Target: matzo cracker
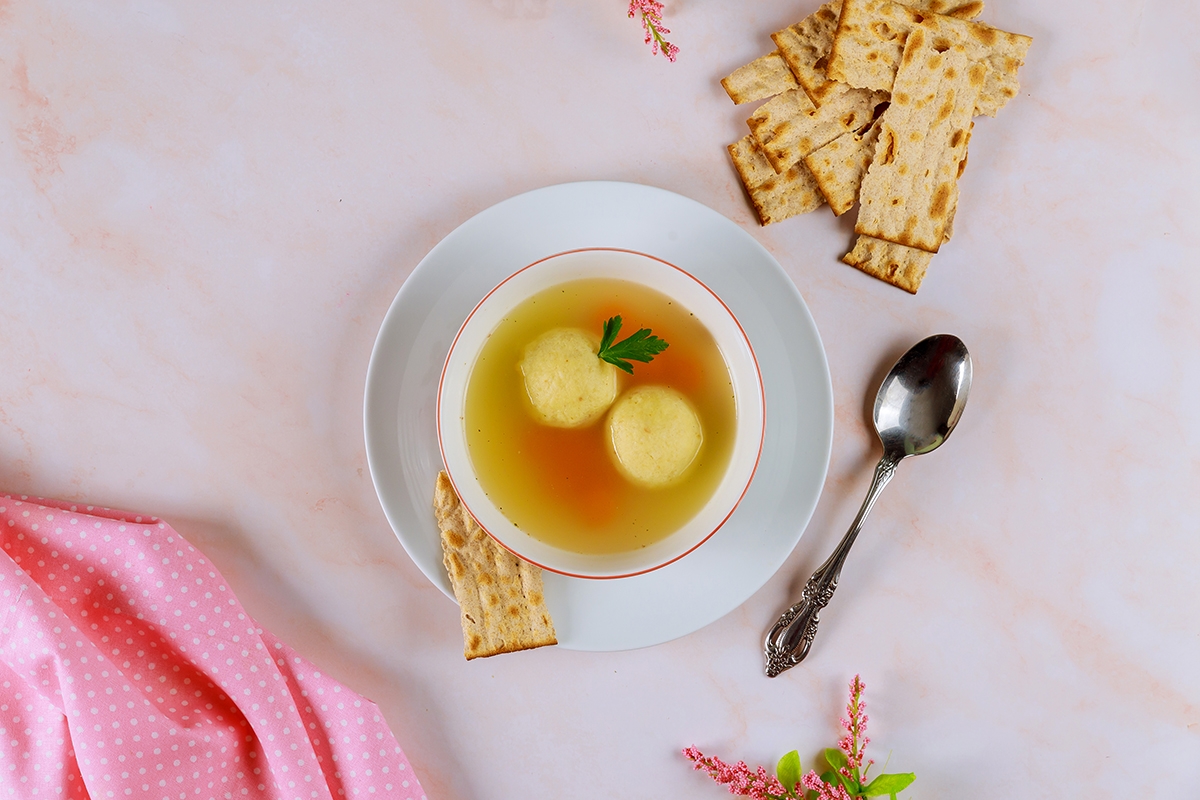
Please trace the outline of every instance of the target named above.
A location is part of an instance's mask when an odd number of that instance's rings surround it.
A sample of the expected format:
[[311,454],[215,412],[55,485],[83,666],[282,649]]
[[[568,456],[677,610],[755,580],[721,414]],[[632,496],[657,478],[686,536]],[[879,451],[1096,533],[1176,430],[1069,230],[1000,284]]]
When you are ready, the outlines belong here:
[[868,274],[914,294],[919,288],[933,255],[925,251],[866,236],[859,236],[852,251],[843,256],[842,261]]
[[778,51],[773,51],[739,68],[721,80],[721,84],[732,101],[739,105],[771,97],[797,87],[796,79]]
[[940,248],[957,202],[958,178],[964,165],[976,98],[989,68],[982,62],[971,62],[961,47],[938,52],[920,27],[909,33],[890,104],[880,119],[880,130],[873,160],[862,181],[856,233],[936,253]]
[[728,146],[730,156],[752,203],[761,224],[765,225],[814,210],[822,205],[823,201],[812,175],[802,162],[797,162],[782,174],[776,173],[752,137],[748,135],[737,142]]
[[443,470],[437,477],[434,500],[434,507],[442,542],[444,562],[460,606],[465,658],[470,659],[557,644],[553,622],[544,603],[541,570],[511,554],[494,542],[469,514],[454,491],[447,474]]

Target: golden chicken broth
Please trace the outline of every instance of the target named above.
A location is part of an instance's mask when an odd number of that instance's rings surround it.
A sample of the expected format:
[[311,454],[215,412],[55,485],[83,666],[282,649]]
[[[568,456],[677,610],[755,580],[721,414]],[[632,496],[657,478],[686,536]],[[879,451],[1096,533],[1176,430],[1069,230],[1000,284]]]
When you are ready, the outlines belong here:
[[[637,283],[608,279],[584,279],[558,285],[529,298],[507,315],[485,342],[468,381],[464,417],[469,455],[481,486],[504,515],[522,531],[549,544],[578,553],[605,554],[638,549],[666,537],[691,519],[714,493],[729,463],[735,436],[736,408],[729,370],[709,330],[686,309],[660,293]],[[663,385],[677,390],[691,402],[703,425],[703,442],[693,463],[677,482],[662,488],[638,487],[619,474],[610,454],[605,417],[583,428],[555,428],[536,421],[519,366],[527,344],[550,329],[576,327],[600,336],[605,320],[618,314],[624,319],[618,342],[644,326],[670,345],[650,363],[633,363],[634,375],[619,372],[619,393],[640,385]]]

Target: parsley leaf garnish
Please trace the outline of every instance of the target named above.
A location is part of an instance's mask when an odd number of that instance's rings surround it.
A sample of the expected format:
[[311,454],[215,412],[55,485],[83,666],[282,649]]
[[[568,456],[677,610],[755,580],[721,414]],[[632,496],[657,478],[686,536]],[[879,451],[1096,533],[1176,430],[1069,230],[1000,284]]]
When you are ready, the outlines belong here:
[[633,375],[632,361],[647,363],[669,346],[667,342],[653,335],[648,327],[640,329],[620,342],[613,343],[622,326],[622,319],[620,315],[609,318],[603,325],[603,332],[598,357],[628,373]]

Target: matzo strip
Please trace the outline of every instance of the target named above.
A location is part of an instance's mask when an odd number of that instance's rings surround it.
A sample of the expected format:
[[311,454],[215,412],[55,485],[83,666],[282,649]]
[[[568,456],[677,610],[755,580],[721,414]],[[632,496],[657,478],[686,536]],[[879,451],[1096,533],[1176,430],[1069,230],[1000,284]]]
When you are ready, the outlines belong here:
[[721,80],[721,84],[732,101],[738,105],[771,97],[797,87],[797,81],[777,50],[753,61],[739,68]]
[[848,132],[805,157],[803,161],[813,175],[819,191],[835,214],[839,216],[849,210],[857,199],[863,175],[873,156],[880,126],[878,121],[862,133]]
[[855,232],[935,253],[944,240],[947,227],[957,203],[958,180],[966,155],[973,109],[987,74],[987,64],[971,61],[961,47],[939,52],[925,38],[924,30],[918,27],[909,34],[895,83],[890,105],[880,118],[880,131],[873,161],[863,179],[859,197],[860,210]]
[[844,133],[861,129],[871,121],[876,106],[888,98],[886,93],[858,90],[841,85],[820,107],[816,106],[802,89],[795,89],[777,96],[758,108],[747,122],[755,139],[775,171],[782,173],[806,156]]
[[[778,52],[793,74],[796,80],[817,106],[821,105],[838,84],[825,74],[826,60],[830,51],[842,6],[842,0],[831,0],[806,18],[772,35]],[[953,0],[900,0],[915,9],[966,19],[974,18],[983,9],[981,0],[966,0],[960,3]]]
[[728,146],[728,150],[761,224],[765,225],[814,210],[824,203],[811,174],[802,162],[798,162],[782,174],[776,173],[753,138],[749,135]]
[[842,258],[843,262],[855,267],[872,276],[915,294],[919,288],[933,255],[928,252],[867,236],[859,236],[852,251]]
[[557,640],[550,615],[544,604],[541,570],[511,554],[498,545],[477,524],[460,502],[445,472],[439,472],[436,483],[434,504],[443,550],[444,562],[456,597],[460,605],[465,657],[471,659],[556,644]]
[[1019,91],[1017,72],[1032,41],[1029,37],[1003,31],[981,23],[916,10],[890,0],[843,0],[843,7],[826,66],[827,77],[855,87],[891,92],[906,39],[913,29],[923,29],[927,39],[938,51],[961,45],[970,61],[986,62],[989,68],[987,79],[977,97],[977,113],[993,116]]

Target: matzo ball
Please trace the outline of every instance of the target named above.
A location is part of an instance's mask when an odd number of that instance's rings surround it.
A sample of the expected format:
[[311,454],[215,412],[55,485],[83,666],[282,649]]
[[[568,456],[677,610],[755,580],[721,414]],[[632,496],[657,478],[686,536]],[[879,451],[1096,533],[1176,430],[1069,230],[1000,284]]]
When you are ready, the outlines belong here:
[[539,419],[546,424],[557,427],[580,427],[595,421],[612,405],[617,393],[617,368],[597,357],[600,340],[580,329],[558,328],[543,334],[526,346],[520,366],[527,394]]
[[609,416],[608,423],[611,445],[619,469],[632,481],[650,487],[667,485],[682,475],[697,455],[703,440],[703,431],[698,415],[689,402],[678,392],[663,386],[644,386],[629,391],[618,400]]

